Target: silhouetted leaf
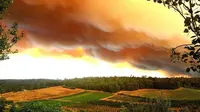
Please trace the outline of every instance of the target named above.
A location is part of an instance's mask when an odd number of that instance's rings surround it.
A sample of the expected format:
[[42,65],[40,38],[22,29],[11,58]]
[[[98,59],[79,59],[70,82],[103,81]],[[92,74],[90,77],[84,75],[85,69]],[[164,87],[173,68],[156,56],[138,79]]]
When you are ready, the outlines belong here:
[[199,13],[200,11],[196,11],[195,14]]
[[159,0],[156,2],[161,3],[162,3],[162,0]]
[[194,7],[195,6],[194,2],[192,5],[191,3],[191,7]]
[[193,39],[192,42],[192,44],[197,44],[197,39]]
[[190,55],[194,55],[194,51],[192,51],[188,54]]
[[[172,60],[172,62],[179,61],[186,63],[190,66],[186,71],[189,72],[191,68],[194,72],[199,72],[200,74],[200,66],[198,71],[195,65],[200,63],[200,24],[200,10],[199,8],[200,4],[195,1],[189,0],[161,0],[165,3],[162,3],[169,8],[172,8],[182,16],[184,20],[184,25],[185,27],[183,32],[188,34],[188,35],[192,33],[194,35],[190,36],[191,40],[191,43],[180,45],[172,49],[171,55],[170,56]],[[157,0],[153,0],[157,3],[161,3],[161,1]],[[197,1],[200,2],[200,0]],[[184,50],[182,49],[183,47],[184,49]],[[176,50],[179,49],[181,50]],[[187,3],[188,2],[190,3]],[[177,52],[178,51],[180,52]]]
[[190,72],[190,68],[188,68],[187,67],[186,72]]
[[188,50],[194,50],[196,49],[192,46],[188,47]]
[[182,57],[183,60],[185,58],[189,56],[187,54],[183,54]]
[[182,0],[179,0],[178,3],[180,6],[182,4]]
[[185,64],[188,60],[189,59],[184,59]]
[[193,63],[193,61],[189,61],[189,63]]
[[191,19],[190,17],[186,17],[185,21],[184,22],[185,26],[189,26],[191,22],[190,18]]
[[185,28],[184,33],[188,33],[189,31],[190,30],[186,29]]
[[196,68],[192,67],[190,68],[194,71],[192,72],[196,72],[198,70]]

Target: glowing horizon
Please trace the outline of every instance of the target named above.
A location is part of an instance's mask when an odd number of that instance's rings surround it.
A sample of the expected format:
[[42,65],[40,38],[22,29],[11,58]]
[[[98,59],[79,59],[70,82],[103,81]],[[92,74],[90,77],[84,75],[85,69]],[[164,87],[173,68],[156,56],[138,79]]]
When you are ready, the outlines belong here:
[[[2,69],[0,73],[1,74],[0,79],[35,79],[39,78],[56,79],[75,78],[88,77],[119,76],[133,76],[138,77],[142,76],[161,77],[165,77],[164,74],[163,74],[158,71],[150,71],[127,67],[125,67],[129,64],[125,62],[126,63],[111,64],[107,62],[103,61],[99,61],[95,63],[88,62],[84,60],[78,59],[68,58],[64,59],[43,57],[44,58],[34,58],[30,56],[26,56],[22,55],[24,56],[17,56],[13,57],[4,64],[4,66],[0,66]],[[9,68],[5,68],[5,67],[9,65]],[[16,74],[19,73],[21,74]]]
[[[89,77],[98,77],[119,76],[131,76],[140,77],[144,76],[151,77],[159,77],[161,78],[168,77],[167,73],[159,70],[155,71],[156,70],[144,70],[132,67],[128,62],[112,63],[110,63],[99,59],[95,59],[89,56],[84,56],[80,58],[75,58],[71,56],[67,55],[51,56],[43,56],[39,53],[39,49],[33,48],[35,49],[30,49],[24,52],[27,52],[25,53],[21,53],[13,55],[11,55],[11,59],[7,60],[1,62],[0,67],[1,68],[0,75],[1,73],[0,79],[54,79],[62,79]],[[177,77],[187,77],[184,75],[178,75],[177,73]],[[21,74],[16,74],[19,73]]]

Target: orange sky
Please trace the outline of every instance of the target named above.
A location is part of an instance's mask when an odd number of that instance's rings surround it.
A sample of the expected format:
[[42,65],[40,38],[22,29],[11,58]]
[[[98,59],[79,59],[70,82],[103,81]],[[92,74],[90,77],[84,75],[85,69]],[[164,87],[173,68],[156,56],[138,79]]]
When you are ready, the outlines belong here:
[[[185,74],[184,65],[180,64],[174,64],[170,62],[169,52],[171,48],[177,45],[188,42],[187,35],[183,34],[183,20],[177,13],[164,7],[164,6],[143,0],[15,0],[13,5],[9,9],[10,14],[6,16],[5,21],[18,21],[21,29],[25,30],[28,35],[15,46],[20,50],[20,54],[12,55],[10,60],[2,61],[0,74],[6,74],[0,76],[0,78],[67,78],[93,76],[131,76],[129,75],[141,76],[145,75],[150,76],[164,77],[165,76],[179,76]],[[8,68],[12,68],[12,71],[8,71]]]

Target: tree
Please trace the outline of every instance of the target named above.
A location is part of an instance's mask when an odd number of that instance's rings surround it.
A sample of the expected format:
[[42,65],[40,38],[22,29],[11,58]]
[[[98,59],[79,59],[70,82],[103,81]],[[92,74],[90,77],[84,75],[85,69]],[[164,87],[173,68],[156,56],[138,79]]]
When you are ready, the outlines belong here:
[[10,49],[23,37],[24,37],[24,33],[19,31],[18,28],[18,23],[15,22],[10,28],[8,27],[2,22],[3,16],[8,8],[11,3],[12,5],[13,1],[14,0],[0,0],[0,60],[10,59],[8,55],[13,53],[17,53],[18,51],[17,49],[15,50]]
[[1,85],[0,88],[0,94],[4,93],[4,89]]
[[[174,62],[178,61],[181,62],[188,64],[188,69],[187,67],[186,72],[190,72],[191,71],[200,73],[200,11],[199,7],[200,5],[200,1],[198,0],[152,0],[156,3],[162,4],[170,9],[173,9],[181,15],[184,20],[184,26],[185,28],[183,32],[188,34],[191,33],[192,33],[191,39],[191,43],[187,44],[183,44],[171,49],[171,61]],[[149,1],[151,0],[147,0]]]

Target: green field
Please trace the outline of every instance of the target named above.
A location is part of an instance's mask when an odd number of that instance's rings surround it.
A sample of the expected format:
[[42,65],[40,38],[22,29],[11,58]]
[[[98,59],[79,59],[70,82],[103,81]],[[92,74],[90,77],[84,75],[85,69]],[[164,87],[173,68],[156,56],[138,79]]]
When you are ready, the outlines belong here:
[[146,89],[133,91],[128,95],[137,96],[149,98],[159,98],[161,97],[165,99],[172,100],[200,100],[200,90],[195,89],[183,88],[178,88],[180,89],[170,90],[164,90],[150,89]]
[[112,95],[111,93],[99,92],[85,92],[78,94],[64,97],[57,99],[57,100],[73,102],[83,102],[96,101],[101,99]]
[[[155,98],[159,99],[161,96],[165,99],[170,100],[174,100],[170,103],[173,104],[170,106],[175,107],[181,107],[181,105],[195,105],[199,104],[200,98],[200,90],[195,89],[183,88],[179,88],[179,89],[171,90],[167,90],[147,89],[142,89],[134,91],[130,91],[120,92],[122,94],[117,94],[113,96],[111,95],[114,95],[112,93],[102,92],[94,92],[88,91],[68,96],[52,99],[45,100],[33,101],[34,102],[40,102],[46,105],[59,105],[62,107],[77,109],[90,109],[94,107],[93,109],[97,109],[105,108],[112,109],[116,110],[122,106],[120,105],[125,105],[130,102],[140,103],[142,104],[146,102],[148,98]],[[113,97],[108,98],[112,101],[103,101],[99,100],[110,96],[112,96]],[[116,102],[113,100],[117,100],[121,102]],[[33,103],[31,102],[25,102],[28,103]],[[199,101],[195,101],[198,100],[199,100]]]
[[126,102],[144,102],[145,100],[145,98],[137,96],[123,95],[116,95],[108,99],[114,100]]
[[[112,93],[100,92],[83,92],[81,93],[72,95],[59,98],[55,99],[43,100],[38,101],[41,102],[45,104],[59,104],[63,106],[71,106],[84,105],[82,104],[86,105],[88,102],[93,101],[99,101],[101,99],[112,95]],[[27,103],[29,103],[28,101]]]

